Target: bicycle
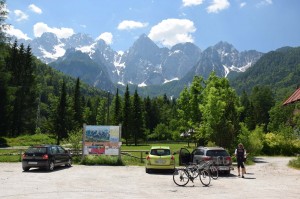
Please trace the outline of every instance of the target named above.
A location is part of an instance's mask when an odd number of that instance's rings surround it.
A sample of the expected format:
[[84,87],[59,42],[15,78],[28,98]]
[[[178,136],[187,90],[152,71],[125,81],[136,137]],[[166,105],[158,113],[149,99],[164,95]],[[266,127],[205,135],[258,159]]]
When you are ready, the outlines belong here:
[[[211,178],[215,180],[218,179],[219,175],[219,171],[217,167],[216,167],[214,162],[212,161],[206,161],[205,166],[206,168],[209,172]],[[217,157],[217,162],[219,162],[219,157]]]
[[200,177],[199,178],[201,182],[204,186],[208,186],[209,185],[211,180],[209,172],[201,165],[199,164],[190,164],[183,168],[176,169],[174,173],[173,174],[173,180],[176,185],[180,186],[184,186],[190,181],[194,182],[194,179],[198,177]]

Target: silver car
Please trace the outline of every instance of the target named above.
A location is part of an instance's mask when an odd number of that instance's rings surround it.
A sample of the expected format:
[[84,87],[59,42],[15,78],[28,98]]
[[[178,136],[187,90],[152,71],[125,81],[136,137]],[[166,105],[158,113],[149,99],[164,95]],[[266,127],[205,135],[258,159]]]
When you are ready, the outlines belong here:
[[190,162],[195,163],[200,163],[203,161],[212,161],[214,165],[218,168],[219,172],[224,172],[222,173],[230,174],[230,171],[233,170],[232,161],[231,157],[229,154],[224,148],[220,147],[204,147],[200,146],[192,151],[192,153],[190,153],[187,149],[183,148],[181,148],[179,155],[179,165],[184,165],[190,163]]

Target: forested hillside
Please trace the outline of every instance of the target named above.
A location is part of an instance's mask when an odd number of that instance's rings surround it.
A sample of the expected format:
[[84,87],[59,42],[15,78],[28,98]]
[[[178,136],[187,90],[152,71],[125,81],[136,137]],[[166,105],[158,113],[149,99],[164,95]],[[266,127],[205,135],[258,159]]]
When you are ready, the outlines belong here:
[[283,100],[295,90],[300,84],[300,47],[295,48],[289,47],[285,47],[268,53],[264,55],[259,59],[255,65],[250,68],[244,73],[240,74],[234,78],[231,79],[231,85],[236,89],[238,93],[242,93],[243,90],[249,93],[253,87],[258,85],[265,86],[269,86],[275,94],[277,100]]

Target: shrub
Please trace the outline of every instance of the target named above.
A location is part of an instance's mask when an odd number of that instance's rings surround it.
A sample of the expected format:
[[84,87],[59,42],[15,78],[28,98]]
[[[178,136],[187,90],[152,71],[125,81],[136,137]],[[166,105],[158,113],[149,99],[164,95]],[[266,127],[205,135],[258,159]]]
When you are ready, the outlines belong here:
[[107,165],[122,166],[124,165],[122,161],[116,156],[110,156],[102,155],[98,156],[92,155],[87,155],[86,157],[85,155],[81,162],[81,164],[86,165]]
[[298,168],[296,169],[300,169],[300,157],[299,155],[296,159],[290,160],[288,165],[291,167]]

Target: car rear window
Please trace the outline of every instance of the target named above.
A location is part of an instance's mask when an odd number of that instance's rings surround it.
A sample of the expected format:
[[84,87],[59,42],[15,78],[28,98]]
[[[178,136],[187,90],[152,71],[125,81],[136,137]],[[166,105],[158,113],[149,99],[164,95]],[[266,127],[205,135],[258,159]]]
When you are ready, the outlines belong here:
[[206,156],[229,156],[229,155],[226,150],[209,150],[206,152]]
[[150,153],[152,155],[162,156],[166,156],[171,154],[169,149],[152,149]]
[[45,147],[32,147],[28,149],[27,149],[26,153],[46,153],[47,152],[47,148]]

